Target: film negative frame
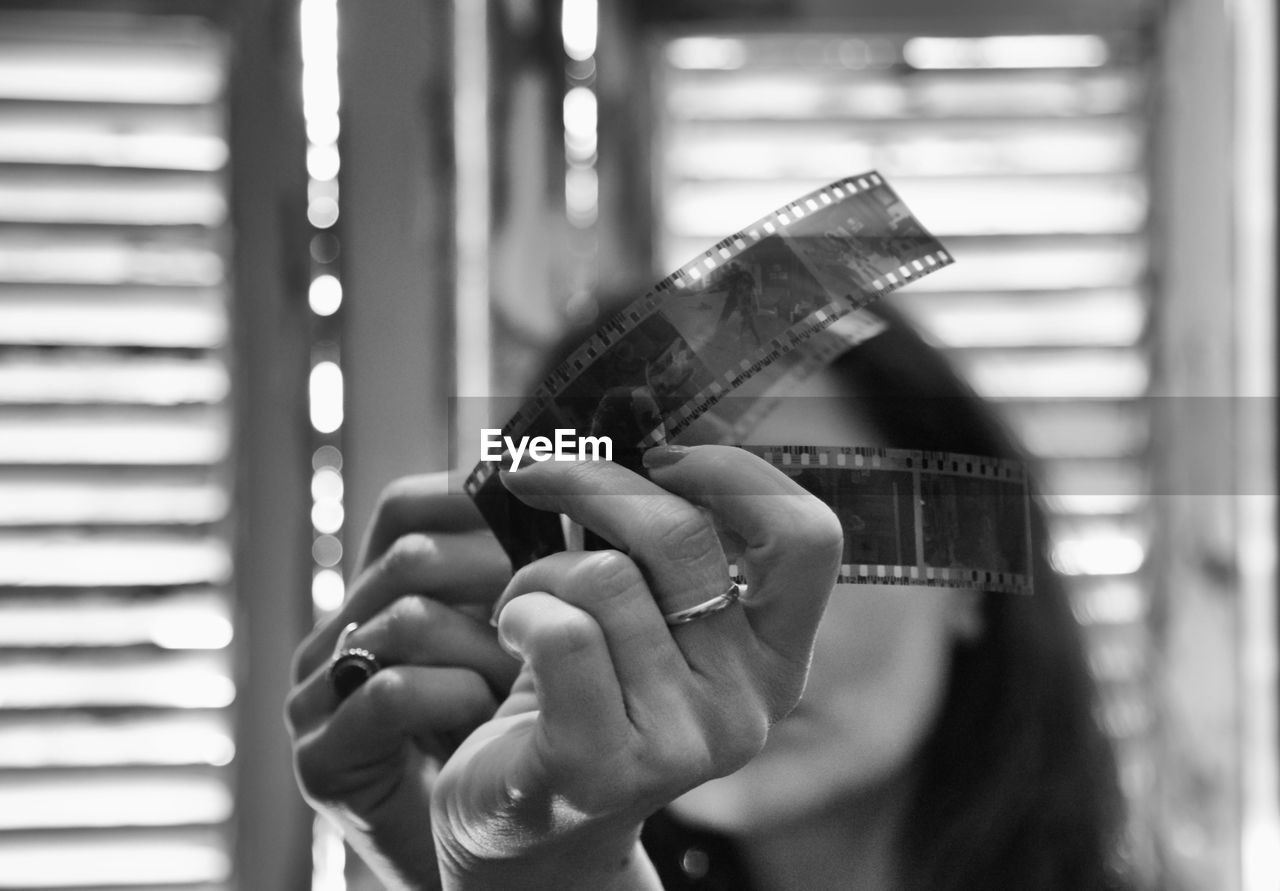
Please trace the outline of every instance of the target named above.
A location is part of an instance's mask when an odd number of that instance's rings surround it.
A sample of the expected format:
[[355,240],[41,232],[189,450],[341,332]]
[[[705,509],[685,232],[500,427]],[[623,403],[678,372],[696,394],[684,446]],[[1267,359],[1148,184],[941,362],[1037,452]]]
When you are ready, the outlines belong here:
[[912,585],[971,589],[1025,595],[1034,591],[1029,480],[1025,463],[1017,459],[880,447],[784,445],[743,447],[791,477],[834,509],[845,532],[845,550],[837,582],[845,584]]

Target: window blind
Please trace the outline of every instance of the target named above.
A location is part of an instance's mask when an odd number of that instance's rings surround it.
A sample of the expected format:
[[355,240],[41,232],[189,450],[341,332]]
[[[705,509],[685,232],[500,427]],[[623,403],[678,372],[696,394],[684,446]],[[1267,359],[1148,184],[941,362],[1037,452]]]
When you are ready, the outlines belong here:
[[229,439],[225,233],[227,145],[222,100],[228,55],[218,31],[204,20],[175,16],[0,10],[0,888],[223,889],[231,871],[228,835],[234,750],[228,447]]
[[1019,35],[955,38],[903,35],[718,33],[670,35],[656,47],[658,135],[654,153],[660,268],[674,268],[729,231],[806,191],[850,173],[876,168],[887,176],[915,213],[953,252],[957,263],[891,297],[1001,411],[1039,461],[1052,508],[1056,564],[1068,577],[1078,618],[1086,625],[1091,663],[1103,691],[1102,722],[1120,743],[1123,782],[1140,811],[1150,791],[1152,711],[1146,685],[1151,655],[1145,627],[1151,599],[1144,571],[1148,538],[1148,393],[1152,362],[1146,334],[1152,304],[1149,279],[1148,60],[1140,37],[1124,34]]

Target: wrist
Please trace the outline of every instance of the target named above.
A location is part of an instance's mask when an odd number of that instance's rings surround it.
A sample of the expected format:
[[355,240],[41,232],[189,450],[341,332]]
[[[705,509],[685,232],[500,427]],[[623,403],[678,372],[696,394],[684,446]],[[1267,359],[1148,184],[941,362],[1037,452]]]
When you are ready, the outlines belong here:
[[569,831],[532,838],[526,832],[516,845],[511,837],[500,839],[489,838],[477,845],[473,833],[471,843],[464,843],[456,836],[437,832],[436,846],[443,886],[448,891],[500,888],[516,891],[520,889],[589,889],[593,891],[635,891],[662,888],[639,841],[640,825],[579,826]]

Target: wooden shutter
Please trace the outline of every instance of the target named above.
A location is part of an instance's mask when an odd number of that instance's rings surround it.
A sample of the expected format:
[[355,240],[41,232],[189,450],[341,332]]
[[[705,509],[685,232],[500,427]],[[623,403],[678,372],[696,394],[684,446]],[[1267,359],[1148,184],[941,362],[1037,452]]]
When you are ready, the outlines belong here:
[[227,56],[221,36],[206,21],[180,17],[0,10],[0,888],[223,888],[231,871],[228,828],[234,746],[229,708],[233,702],[228,446],[230,381],[227,365],[225,128],[223,98]]

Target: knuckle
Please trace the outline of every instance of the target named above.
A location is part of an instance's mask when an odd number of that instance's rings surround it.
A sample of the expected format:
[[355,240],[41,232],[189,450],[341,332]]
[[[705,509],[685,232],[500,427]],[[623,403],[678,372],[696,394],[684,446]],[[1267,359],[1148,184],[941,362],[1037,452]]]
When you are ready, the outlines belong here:
[[584,590],[589,593],[592,602],[627,593],[644,584],[642,576],[637,566],[628,556],[617,550],[603,550],[587,555],[569,571],[567,579],[569,590]]
[[703,734],[692,732],[691,726],[686,726],[685,732],[664,735],[657,751],[659,765],[676,777],[680,777],[684,782],[705,780],[714,776],[714,757],[712,748]]
[[745,696],[743,690],[736,688],[731,691],[706,689],[693,706],[695,718],[687,724],[691,737],[681,744],[689,769],[696,770],[703,778],[720,777],[736,771],[757,755],[764,747],[770,727],[766,708],[752,697]]
[[391,545],[381,559],[382,571],[393,578],[407,579],[419,577],[423,570],[433,567],[440,560],[439,549],[433,536],[420,533],[412,533],[398,537]]
[[690,508],[680,511],[678,515],[665,521],[655,540],[655,544],[664,558],[677,562],[692,562],[704,558],[707,553],[714,552],[719,545],[719,540],[711,523],[700,511]]
[[655,782],[665,781],[679,785],[687,785],[691,782],[700,782],[711,777],[712,756],[699,706],[689,700],[685,700],[673,710],[663,713],[656,722],[651,722],[636,744],[642,746],[637,758],[646,768],[645,773]]
[[360,695],[368,698],[368,706],[375,715],[384,716],[396,715],[401,712],[407,693],[406,682],[401,672],[393,669],[379,671],[367,680],[354,695]]
[[544,623],[531,630],[525,643],[531,657],[536,660],[539,656],[554,654],[561,656],[569,656],[590,651],[597,646],[601,634],[598,626],[586,613],[574,613],[565,616],[554,623]]
[[404,505],[414,498],[413,477],[399,477],[386,484],[380,492],[376,503],[375,516],[394,515],[401,511]]
[[714,731],[716,742],[712,750],[712,768],[717,776],[728,774],[738,769],[757,755],[764,746],[768,733],[769,726],[767,718],[763,712],[751,710],[741,711],[725,711],[721,710]]
[[391,647],[395,652],[404,653],[414,652],[427,635],[431,634],[444,619],[448,609],[435,600],[417,595],[406,595],[393,602],[385,611],[385,629]]
[[440,621],[447,608],[437,601],[418,595],[406,595],[395,601],[388,609],[391,628],[401,633],[417,634],[424,627]]
[[822,554],[839,556],[842,551],[844,542],[844,532],[839,518],[830,507],[813,496],[808,496],[803,509],[792,521],[792,535],[798,540]]

